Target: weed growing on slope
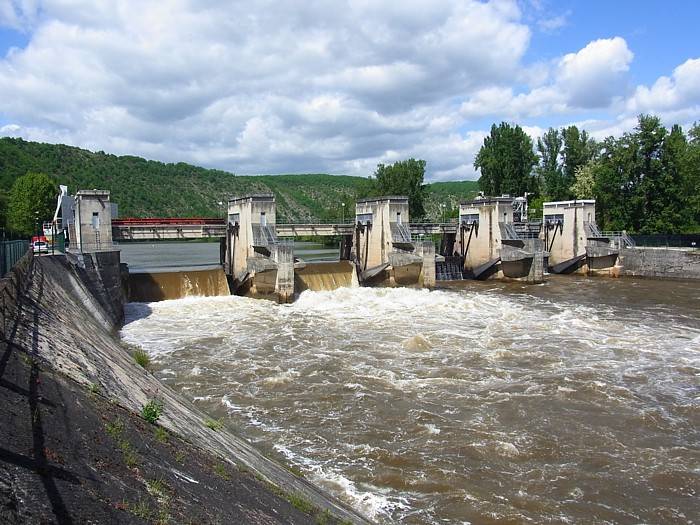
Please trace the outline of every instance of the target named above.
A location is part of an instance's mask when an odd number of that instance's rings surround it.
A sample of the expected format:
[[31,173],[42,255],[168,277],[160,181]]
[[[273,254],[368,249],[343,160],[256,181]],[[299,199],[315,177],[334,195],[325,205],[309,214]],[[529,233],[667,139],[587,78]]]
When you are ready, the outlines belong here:
[[212,419],[208,418],[204,423],[206,427],[214,431],[218,431],[222,429],[224,425],[222,419]]
[[163,403],[160,401],[155,399],[150,401],[143,406],[141,413],[143,418],[150,423],[155,424],[163,412]]
[[220,463],[216,463],[214,467],[214,472],[222,478],[226,480],[230,480],[231,478],[230,474],[227,471],[224,465]]
[[136,349],[138,350],[133,351],[132,355],[136,363],[144,369],[149,370],[151,364],[150,357],[146,351],[140,349]]
[[311,513],[315,508],[313,504],[301,496],[297,494],[288,494],[287,497],[288,501],[296,508],[302,512],[307,513]]
[[127,504],[128,511],[135,516],[145,521],[150,521],[152,513],[151,509],[147,502],[140,499],[137,504]]
[[134,468],[139,464],[138,457],[131,444],[123,435],[124,425],[122,421],[117,419],[112,422],[105,425],[106,431],[116,442],[122,453],[125,464],[129,468]]
[[168,441],[169,435],[167,431],[164,427],[159,426],[155,429],[154,434],[156,440],[162,443],[167,443]]
[[168,490],[168,486],[162,478],[155,479],[146,481],[146,485],[148,492],[154,496],[161,498],[166,497]]

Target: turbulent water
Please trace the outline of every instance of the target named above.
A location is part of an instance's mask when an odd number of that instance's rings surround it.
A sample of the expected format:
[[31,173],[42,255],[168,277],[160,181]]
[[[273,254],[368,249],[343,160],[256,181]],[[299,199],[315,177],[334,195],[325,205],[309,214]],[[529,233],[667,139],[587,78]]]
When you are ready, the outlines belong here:
[[567,277],[536,286],[465,283],[462,289],[439,291],[400,289],[343,288],[329,292],[305,292],[291,306],[237,297],[196,298],[128,306],[123,338],[150,351],[159,377],[215,416],[228,416],[232,425],[261,448],[274,451],[310,478],[378,522],[431,523],[689,523],[699,521],[700,457],[700,288],[697,284]]

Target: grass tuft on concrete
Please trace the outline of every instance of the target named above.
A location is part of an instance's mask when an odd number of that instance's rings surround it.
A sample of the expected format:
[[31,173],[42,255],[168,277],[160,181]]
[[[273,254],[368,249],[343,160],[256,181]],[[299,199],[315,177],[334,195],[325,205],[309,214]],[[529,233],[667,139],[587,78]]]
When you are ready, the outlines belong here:
[[315,510],[315,506],[310,502],[303,497],[297,494],[288,494],[287,497],[288,501],[296,508],[302,512],[306,513],[310,513]]
[[154,434],[154,438],[155,436],[156,440],[162,443],[167,443],[169,438],[169,436],[168,432],[164,427],[160,426],[159,426],[155,429]]
[[231,476],[226,469],[225,464],[224,466],[222,463],[218,463],[214,465],[214,471],[217,475],[226,480],[230,480]]
[[214,431],[218,431],[224,428],[224,424],[222,419],[213,419],[209,418],[205,420],[204,425],[208,428]]
[[136,363],[143,368],[150,371],[151,360],[149,355],[146,351],[139,349],[133,351],[132,355]]

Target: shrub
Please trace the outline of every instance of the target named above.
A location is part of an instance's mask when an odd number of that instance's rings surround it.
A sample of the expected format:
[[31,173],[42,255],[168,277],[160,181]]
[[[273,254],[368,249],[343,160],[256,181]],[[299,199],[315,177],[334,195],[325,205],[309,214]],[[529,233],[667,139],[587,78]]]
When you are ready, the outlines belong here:
[[158,400],[152,400],[142,407],[142,417],[150,423],[155,424],[163,412],[163,403]]

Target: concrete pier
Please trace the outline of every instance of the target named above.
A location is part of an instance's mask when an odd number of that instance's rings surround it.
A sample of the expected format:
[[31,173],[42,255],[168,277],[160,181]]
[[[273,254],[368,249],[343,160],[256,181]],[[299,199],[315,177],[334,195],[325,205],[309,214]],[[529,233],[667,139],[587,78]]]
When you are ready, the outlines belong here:
[[293,295],[293,248],[279,242],[276,235],[276,209],[274,194],[255,194],[230,199],[228,205],[225,256],[225,270],[230,279],[233,292],[263,297],[273,297],[282,302],[288,302]]
[[501,278],[526,278],[530,273],[533,257],[533,253],[524,249],[526,244],[519,237],[513,226],[513,197],[487,197],[461,203],[460,208],[459,230],[455,240],[454,253],[464,258],[464,273],[476,279]]
[[615,265],[619,251],[611,246],[610,239],[604,236],[597,227],[595,220],[595,200],[574,200],[570,201],[546,202],[543,206],[543,227],[542,236],[548,256],[548,263],[550,272],[557,273],[608,273]]
[[273,253],[273,257],[277,266],[275,289],[275,293],[279,302],[287,303],[293,300],[295,291],[294,268],[294,249],[293,241],[279,241],[274,246]]
[[430,288],[435,287],[436,281],[436,267],[435,246],[432,241],[423,241],[416,243],[417,255],[421,256],[422,260],[421,283],[423,287]]
[[393,286],[417,284],[423,263],[423,256],[416,254],[415,246],[411,238],[411,231],[409,223],[409,213],[408,198],[403,196],[387,196],[359,200],[356,204],[356,239],[353,245],[353,256],[357,263],[361,283]]

